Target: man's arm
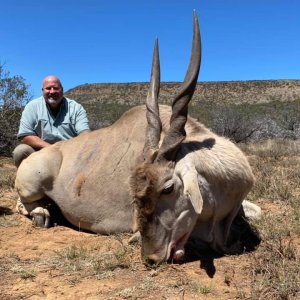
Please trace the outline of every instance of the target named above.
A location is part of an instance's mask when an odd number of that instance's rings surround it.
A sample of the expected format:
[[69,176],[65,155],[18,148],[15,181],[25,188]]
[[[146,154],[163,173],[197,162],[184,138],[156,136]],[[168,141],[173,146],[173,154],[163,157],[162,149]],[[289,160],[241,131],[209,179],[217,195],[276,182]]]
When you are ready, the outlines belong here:
[[38,122],[38,105],[42,102],[40,101],[45,101],[42,99],[38,99],[30,102],[26,105],[22,113],[19,130],[17,136],[20,142],[24,144],[26,144],[32,147],[37,150],[41,149],[50,145],[48,142],[46,142],[40,138],[35,130],[36,127]]
[[40,138],[40,137],[32,135],[27,135],[29,136],[25,136],[21,138],[20,139],[21,143],[23,143],[29,145],[35,149],[41,149],[49,146],[52,145]]

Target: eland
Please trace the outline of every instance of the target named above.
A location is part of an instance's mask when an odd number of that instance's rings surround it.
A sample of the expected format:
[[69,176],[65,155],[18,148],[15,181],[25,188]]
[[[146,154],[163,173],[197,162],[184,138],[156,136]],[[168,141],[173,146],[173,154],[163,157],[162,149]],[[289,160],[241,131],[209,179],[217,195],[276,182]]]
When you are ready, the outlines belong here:
[[244,199],[254,183],[254,177],[246,157],[238,147],[226,138],[218,136],[196,120],[188,116],[188,106],[196,87],[201,61],[201,42],[197,15],[194,11],[193,40],[192,51],[189,66],[183,83],[171,107],[158,104],[160,85],[160,71],[158,47],[158,40],[155,43],[149,91],[145,106],[137,106],[126,112],[113,125],[84,134],[70,140],[60,142],[34,153],[22,162],[17,172],[15,186],[22,204],[19,210],[22,214],[30,216],[38,227],[49,227],[51,216],[45,204],[50,199],[57,205],[66,219],[74,226],[100,234],[110,234],[124,232],[138,232],[141,237],[142,256],[145,261],[155,263],[171,260],[177,261],[183,257],[187,240],[192,237],[197,238],[213,250],[224,253],[229,252],[228,240],[232,223],[238,214],[255,217],[259,216],[260,208]]

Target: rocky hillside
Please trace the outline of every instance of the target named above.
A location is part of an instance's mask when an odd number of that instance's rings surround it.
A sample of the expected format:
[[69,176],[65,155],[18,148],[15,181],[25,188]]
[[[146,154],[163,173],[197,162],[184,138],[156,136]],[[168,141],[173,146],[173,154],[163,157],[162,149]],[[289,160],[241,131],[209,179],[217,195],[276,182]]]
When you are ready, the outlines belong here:
[[[195,92],[192,104],[199,102],[211,102],[216,104],[227,103],[265,103],[277,100],[283,102],[296,100],[300,99],[300,80],[259,80],[255,81],[241,81],[219,82],[209,82],[199,83]],[[71,98],[75,99],[84,104],[110,104],[108,103],[127,105],[131,106],[144,103],[146,97],[149,83],[99,83],[97,84],[87,84],[78,86],[68,91],[66,95]],[[169,82],[161,84],[160,97],[160,103],[170,103],[175,96],[179,88],[180,83]]]

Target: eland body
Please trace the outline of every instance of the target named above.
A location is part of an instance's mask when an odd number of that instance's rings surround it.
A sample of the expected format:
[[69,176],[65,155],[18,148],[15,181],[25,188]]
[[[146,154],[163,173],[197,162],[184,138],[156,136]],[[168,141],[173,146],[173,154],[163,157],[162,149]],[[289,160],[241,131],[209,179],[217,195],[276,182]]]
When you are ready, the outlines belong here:
[[194,13],[194,29],[192,53],[188,70],[183,84],[171,107],[158,104],[160,77],[158,46],[156,41],[153,59],[150,86],[146,106],[138,106],[128,111],[111,126],[87,133],[68,141],[60,142],[33,154],[23,161],[18,170],[15,185],[24,207],[22,213],[31,215],[39,226],[48,226],[49,213],[41,204],[41,199],[50,198],[56,203],[67,220],[77,227],[101,234],[139,231],[141,235],[143,259],[156,263],[171,259],[178,260],[184,255],[184,247],[189,237],[196,237],[216,251],[228,252],[227,243],[232,222],[237,215],[243,208],[255,215],[259,214],[259,208],[244,200],[253,185],[254,177],[245,155],[230,141],[213,133],[203,125],[188,116],[188,104],[195,90],[200,66],[201,54],[200,32],[196,13]]

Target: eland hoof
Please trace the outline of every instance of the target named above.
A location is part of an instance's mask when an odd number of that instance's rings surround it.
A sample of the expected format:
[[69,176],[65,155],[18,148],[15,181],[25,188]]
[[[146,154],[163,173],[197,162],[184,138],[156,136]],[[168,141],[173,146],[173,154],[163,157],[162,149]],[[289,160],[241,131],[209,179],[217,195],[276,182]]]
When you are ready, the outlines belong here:
[[23,203],[21,202],[20,198],[18,198],[16,206],[16,208],[15,208],[18,213],[25,216],[28,216],[29,214]]
[[129,244],[140,243],[141,243],[141,235],[139,231],[138,231],[134,233],[130,238],[128,242]]
[[49,228],[50,226],[50,215],[48,210],[41,207],[38,207],[31,211],[30,215],[32,218],[33,225],[37,227],[45,228]]

